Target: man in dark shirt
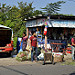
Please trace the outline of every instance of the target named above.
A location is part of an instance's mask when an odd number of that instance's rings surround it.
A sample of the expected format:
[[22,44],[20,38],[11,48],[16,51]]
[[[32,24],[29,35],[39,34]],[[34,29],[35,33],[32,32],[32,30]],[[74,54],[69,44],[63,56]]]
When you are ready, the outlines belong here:
[[34,32],[32,32],[32,37],[31,35],[30,40],[31,52],[31,60],[33,63],[34,57],[34,52],[35,50],[36,58],[37,60],[37,40],[36,33]]

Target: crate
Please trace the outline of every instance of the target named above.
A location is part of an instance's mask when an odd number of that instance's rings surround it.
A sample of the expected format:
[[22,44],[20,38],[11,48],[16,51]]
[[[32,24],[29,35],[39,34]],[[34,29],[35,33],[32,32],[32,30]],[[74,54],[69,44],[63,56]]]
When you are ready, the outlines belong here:
[[49,61],[50,60],[51,62],[52,58],[52,53],[44,53],[44,59],[45,61]]
[[61,57],[54,57],[54,62],[63,62],[63,58]]
[[54,62],[63,62],[64,55],[63,57],[63,55],[55,54],[54,57]]
[[52,55],[52,53],[44,53],[44,60],[43,65],[45,65],[46,61],[51,61],[51,62],[54,66],[54,59]]

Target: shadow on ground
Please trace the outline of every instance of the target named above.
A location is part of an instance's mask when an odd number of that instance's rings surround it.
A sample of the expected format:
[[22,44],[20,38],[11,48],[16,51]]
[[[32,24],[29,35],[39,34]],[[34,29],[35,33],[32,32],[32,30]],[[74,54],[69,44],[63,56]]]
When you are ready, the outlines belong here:
[[75,75],[75,72],[71,73],[68,75]]
[[68,74],[62,74],[65,75],[75,75],[75,72]]
[[19,73],[19,74],[28,75],[28,74],[22,72],[14,69],[12,69],[6,66],[0,66],[1,67],[9,70],[12,71]]
[[7,58],[11,56],[8,56],[8,55],[4,53],[0,53],[0,58]]
[[51,63],[53,62],[46,62],[43,64],[43,63],[42,61],[42,65],[49,65],[52,64],[50,65],[55,65],[56,63],[57,62]]

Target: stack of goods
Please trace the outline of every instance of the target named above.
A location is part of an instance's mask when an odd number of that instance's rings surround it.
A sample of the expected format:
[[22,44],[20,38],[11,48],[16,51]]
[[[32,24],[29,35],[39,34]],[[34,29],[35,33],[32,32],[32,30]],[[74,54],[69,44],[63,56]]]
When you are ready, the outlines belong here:
[[16,60],[21,61],[25,61],[27,59],[27,55],[25,51],[21,52],[19,52],[16,57]]
[[18,53],[16,57],[16,60],[21,61],[30,60],[31,58],[31,53],[30,46],[27,45],[26,49],[30,51],[29,52],[27,51],[23,51],[23,50]]
[[72,52],[72,48],[71,47],[67,47],[67,53],[71,54]]

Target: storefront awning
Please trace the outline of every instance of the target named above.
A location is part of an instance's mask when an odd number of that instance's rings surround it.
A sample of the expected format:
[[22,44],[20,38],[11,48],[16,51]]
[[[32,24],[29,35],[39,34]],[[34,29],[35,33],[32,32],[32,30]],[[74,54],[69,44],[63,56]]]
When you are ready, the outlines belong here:
[[47,21],[48,25],[48,27],[62,27],[71,28],[75,28],[75,21],[65,20],[52,20],[54,21],[49,21],[51,22]]
[[38,24],[34,25],[25,26],[28,27],[35,27],[44,26],[44,23],[40,24],[36,25]]

